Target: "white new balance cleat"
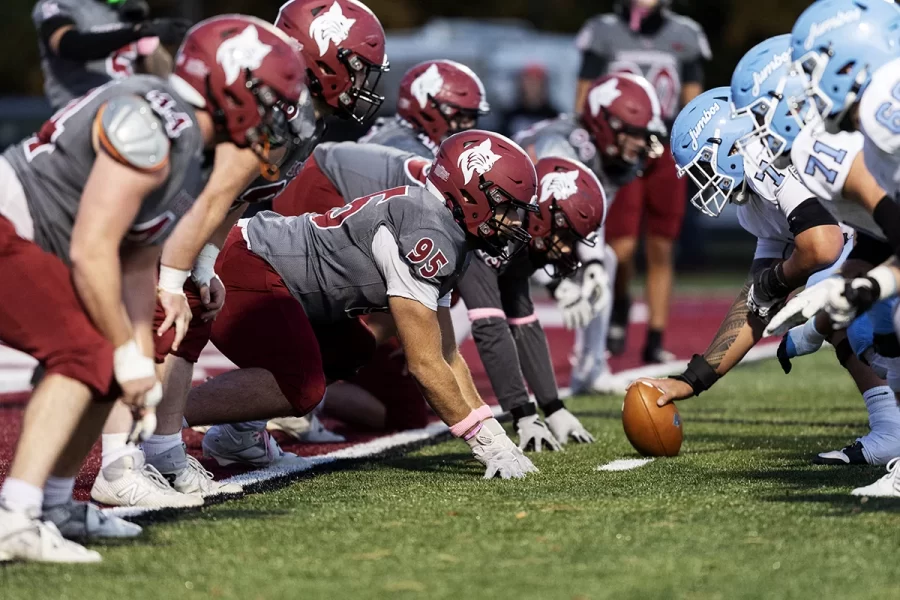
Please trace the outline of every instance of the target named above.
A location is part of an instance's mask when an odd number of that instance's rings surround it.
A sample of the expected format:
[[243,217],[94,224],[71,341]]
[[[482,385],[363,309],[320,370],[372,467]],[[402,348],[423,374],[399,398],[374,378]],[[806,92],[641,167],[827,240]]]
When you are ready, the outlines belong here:
[[878,480],[870,485],[854,489],[850,494],[856,496],[890,498],[900,498],[900,457],[891,460],[887,465],[887,474],[883,476]]
[[345,442],[346,438],[329,430],[314,413],[307,417],[286,417],[273,419],[267,422],[267,431],[281,431],[302,442],[309,443],[336,443]]
[[620,377],[609,371],[605,371],[592,381],[589,388],[589,393],[608,395],[625,395],[628,384]]
[[138,525],[112,515],[106,515],[96,506],[88,502],[78,502],[73,500],[65,504],[43,509],[43,520],[53,523],[65,538],[77,540],[102,539],[121,539],[138,537],[142,532],[142,528]]
[[172,488],[155,467],[144,463],[142,454],[124,456],[99,472],[91,491],[91,498],[100,503],[112,506],[155,508],[180,508],[200,506],[204,503],[200,496],[181,493]]
[[225,494],[239,494],[244,491],[241,485],[233,483],[221,483],[214,480],[213,475],[202,466],[199,461],[186,453],[186,447],[182,444],[164,453],[147,458],[147,462],[157,469],[176,491],[205,498]]
[[0,505],[0,562],[19,560],[53,563],[100,563],[103,557],[97,552],[65,539],[53,523],[42,521],[38,518],[22,512],[11,511]]
[[202,444],[204,457],[213,457],[221,466],[236,464],[258,467],[277,466],[285,466],[296,463],[307,463],[307,459],[300,457],[293,453],[284,452],[273,437],[266,431],[239,431],[230,425],[216,425],[211,428],[204,437]]

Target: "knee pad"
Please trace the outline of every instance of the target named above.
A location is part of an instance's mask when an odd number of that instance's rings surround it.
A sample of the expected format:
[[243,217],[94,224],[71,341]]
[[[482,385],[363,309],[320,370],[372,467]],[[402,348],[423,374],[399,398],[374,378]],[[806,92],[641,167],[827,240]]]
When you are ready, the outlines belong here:
[[873,345],[874,332],[869,313],[865,313],[854,320],[847,329],[847,338],[852,349],[857,356],[862,356],[865,351]]

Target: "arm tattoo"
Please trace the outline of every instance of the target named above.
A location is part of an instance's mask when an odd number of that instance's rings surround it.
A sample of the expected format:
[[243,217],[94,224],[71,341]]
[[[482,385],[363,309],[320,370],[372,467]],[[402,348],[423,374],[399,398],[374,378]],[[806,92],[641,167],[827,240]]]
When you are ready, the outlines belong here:
[[756,329],[762,330],[764,323],[755,315],[749,312],[747,305],[747,297],[755,276],[761,270],[778,262],[776,259],[759,259],[753,261],[750,272],[743,286],[730,308],[709,346],[703,355],[712,368],[717,369],[738,336],[742,328],[749,322],[755,333]]

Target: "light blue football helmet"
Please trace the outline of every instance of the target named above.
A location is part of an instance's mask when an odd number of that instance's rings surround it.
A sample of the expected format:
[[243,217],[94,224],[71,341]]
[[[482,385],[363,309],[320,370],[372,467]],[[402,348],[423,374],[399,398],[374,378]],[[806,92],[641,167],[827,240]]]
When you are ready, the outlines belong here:
[[856,103],[870,81],[874,71],[890,60],[900,55],[900,7],[891,0],[819,0],[807,8],[796,21],[791,34],[792,57],[800,71],[808,77],[806,99],[813,104],[820,118],[833,130],[843,119],[850,107]]
[[[791,109],[790,98],[795,97],[799,99],[805,97],[807,78],[793,68],[789,34],[783,34],[766,40],[756,45],[741,58],[733,74],[731,81],[731,95],[736,115],[746,114],[753,118],[754,128],[747,138],[738,141],[742,151],[752,145],[763,153],[760,158],[771,163],[781,155],[790,151],[794,139],[800,131],[801,126]],[[812,119],[804,113],[812,108],[806,103],[802,108],[804,121]],[[758,153],[746,153],[748,159],[755,160]]]
[[741,197],[734,192],[744,181],[744,164],[737,141],[752,133],[755,121],[748,115],[733,115],[730,88],[720,87],[706,91],[695,98],[679,113],[672,127],[671,148],[678,170],[679,177],[688,176],[698,189],[691,199],[691,203],[704,214],[716,218],[730,200],[735,201]]

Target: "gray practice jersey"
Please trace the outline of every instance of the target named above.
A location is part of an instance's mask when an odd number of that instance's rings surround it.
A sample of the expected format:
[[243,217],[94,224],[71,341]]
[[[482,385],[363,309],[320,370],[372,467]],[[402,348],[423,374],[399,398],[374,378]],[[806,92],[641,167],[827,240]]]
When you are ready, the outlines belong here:
[[423,158],[418,155],[389,147],[372,144],[361,144],[352,142],[323,143],[314,150],[313,155],[319,168],[346,202],[380,190],[390,189],[406,185],[415,186],[423,186],[432,162],[431,158]]
[[516,135],[514,139],[527,153],[532,145],[537,159],[553,156],[558,156],[581,162],[595,173],[600,181],[610,202],[614,199],[619,187],[628,181],[614,181],[603,168],[601,157],[590,135],[572,115],[564,114],[556,118],[540,122]]
[[121,21],[118,11],[107,3],[93,0],[39,0],[33,9],[32,18],[38,33],[45,93],[53,108],[57,110],[73,99],[82,96],[90,90],[112,80],[125,78],[134,74],[134,63],[138,60],[137,44],[129,44],[102,60],[83,62],[61,58],[47,48],[40,33],[45,21],[62,18],[73,21],[79,31],[99,31],[120,25]]
[[245,231],[251,251],[264,259],[280,274],[291,293],[300,302],[312,323],[326,323],[388,309],[387,283],[372,247],[380,227],[386,227],[396,243],[397,250],[415,279],[438,288],[438,296],[444,296],[452,289],[464,268],[468,249],[465,234],[444,204],[426,189],[403,186],[361,198],[321,215],[307,214],[296,217],[283,217],[269,211],[258,214],[247,223]]
[[359,139],[360,143],[378,144],[395,148],[416,154],[432,160],[437,153],[439,146],[423,133],[417,132],[411,124],[399,116],[379,118],[366,135]]
[[[165,133],[155,130],[163,144],[169,145],[168,158],[170,173],[166,182],[145,198],[124,242],[139,245],[161,244],[193,203],[202,186],[201,168],[203,141],[192,110],[167,83],[156,77],[140,75],[118,82],[111,82],[94,90],[57,113],[44,125],[39,133],[7,149],[3,155],[12,166],[24,190],[35,229],[35,243],[67,261],[72,231],[85,184],[92,169],[97,152],[92,142],[94,132],[99,139],[115,138],[114,125],[107,125],[102,112],[118,98],[133,101],[153,112],[147,119]],[[127,157],[120,156],[119,160],[126,162]],[[124,134],[137,132],[133,128]]]
[[674,118],[679,108],[682,82],[702,82],[702,62],[712,57],[707,39],[701,27],[693,20],[664,9],[659,27],[652,32],[634,33],[624,19],[614,14],[599,15],[586,22],[577,38],[576,45],[583,55],[580,78],[591,80],[606,73],[627,72],[644,76],[655,89],[659,98],[663,119],[670,120]]

